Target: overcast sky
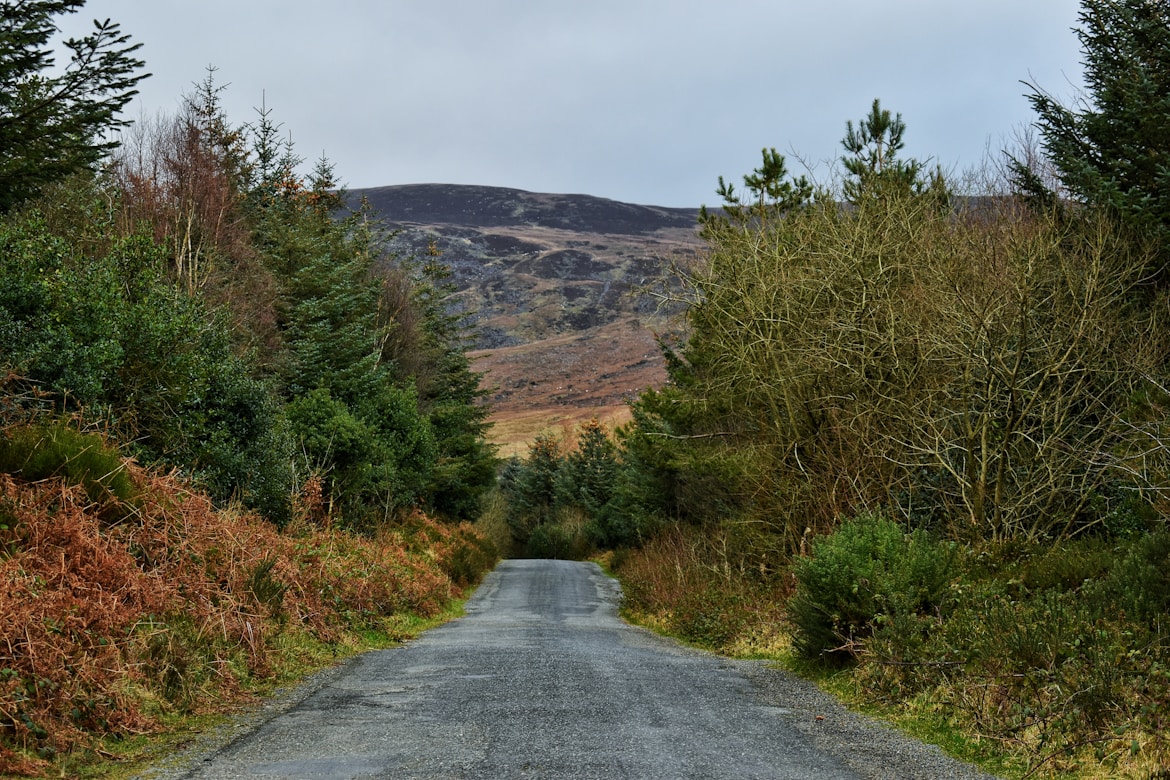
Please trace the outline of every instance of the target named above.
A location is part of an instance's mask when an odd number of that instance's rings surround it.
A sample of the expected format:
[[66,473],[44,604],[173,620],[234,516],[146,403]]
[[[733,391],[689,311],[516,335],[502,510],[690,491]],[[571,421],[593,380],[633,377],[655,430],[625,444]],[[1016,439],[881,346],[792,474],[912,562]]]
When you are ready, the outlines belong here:
[[79,13],[61,20],[70,34],[89,27],[93,18],[111,18],[137,41],[152,77],[141,83],[141,96],[127,111],[130,118],[175,111],[182,97],[214,65],[230,119],[251,122],[262,99],[310,163],[325,153],[349,188],[428,182],[497,185],[544,192],[591,194],[630,202],[670,206],[716,205],[715,187],[720,174],[736,182],[758,164],[762,147],[776,147],[799,169],[798,156],[827,178],[826,162],[839,156],[846,119],[860,120],[876,97],[907,122],[906,153],[958,172],[979,166],[989,149],[998,153],[1032,118],[1025,80],[1071,102],[1081,81],[1080,51],[1075,35],[1078,0],[442,0],[90,0]]

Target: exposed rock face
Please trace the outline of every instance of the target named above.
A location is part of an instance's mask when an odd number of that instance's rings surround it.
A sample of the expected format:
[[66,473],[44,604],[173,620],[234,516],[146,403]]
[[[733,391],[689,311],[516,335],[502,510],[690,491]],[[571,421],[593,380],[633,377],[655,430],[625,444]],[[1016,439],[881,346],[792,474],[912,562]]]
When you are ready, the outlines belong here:
[[390,246],[401,254],[424,257],[430,246],[452,270],[461,303],[477,316],[476,363],[497,391],[493,400],[502,440],[508,421],[518,416],[572,420],[612,411],[645,387],[660,384],[665,377],[662,358],[652,334],[663,325],[655,314],[655,302],[637,294],[637,288],[659,277],[668,257],[702,251],[697,232],[698,210],[632,205],[589,196],[541,194],[503,188],[422,183],[351,191],[351,199],[366,198],[373,212],[398,231]]
[[452,272],[466,308],[477,313],[479,333],[476,348],[486,349],[526,344],[559,334],[587,330],[634,315],[644,317],[653,307],[631,295],[633,288],[658,276],[665,256],[698,248],[696,233],[697,210],[660,208],[627,204],[590,196],[538,194],[511,189],[458,185],[421,184],[352,191],[351,198],[366,198],[373,211],[399,232],[390,245],[400,253],[422,256],[430,245]]

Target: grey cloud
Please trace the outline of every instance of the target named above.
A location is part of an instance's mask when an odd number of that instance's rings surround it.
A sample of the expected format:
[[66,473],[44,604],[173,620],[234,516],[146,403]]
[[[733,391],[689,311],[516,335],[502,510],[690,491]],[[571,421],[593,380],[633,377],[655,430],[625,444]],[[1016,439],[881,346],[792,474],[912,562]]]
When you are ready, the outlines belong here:
[[181,93],[213,63],[226,83],[225,105],[235,121],[251,121],[262,96],[310,161],[324,151],[350,186],[435,181],[513,186],[534,190],[581,192],[658,205],[711,204],[717,176],[737,178],[756,164],[761,146],[795,152],[813,162],[835,158],[846,119],[858,119],[876,96],[908,121],[908,152],[949,166],[970,166],[1031,116],[1020,80],[1033,78],[1061,95],[1070,92],[1080,73],[1075,36],[1077,0],[987,0],[976,4],[929,0],[840,0],[815,4],[785,0],[540,0],[353,0],[327,5],[306,0],[152,0],[91,0],[75,19],[112,18],[144,46],[142,53],[153,73],[134,112],[174,108]]

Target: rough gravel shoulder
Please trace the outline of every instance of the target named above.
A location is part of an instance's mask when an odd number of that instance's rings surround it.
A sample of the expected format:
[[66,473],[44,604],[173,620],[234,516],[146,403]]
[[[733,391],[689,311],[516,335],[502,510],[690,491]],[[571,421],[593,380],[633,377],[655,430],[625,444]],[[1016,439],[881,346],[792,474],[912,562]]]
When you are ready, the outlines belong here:
[[784,715],[820,749],[837,756],[852,769],[867,780],[995,780],[995,776],[985,773],[977,767],[950,757],[939,748],[911,737],[880,721],[849,710],[836,698],[822,691],[813,683],[759,661],[732,661],[753,684],[762,702],[787,711]]

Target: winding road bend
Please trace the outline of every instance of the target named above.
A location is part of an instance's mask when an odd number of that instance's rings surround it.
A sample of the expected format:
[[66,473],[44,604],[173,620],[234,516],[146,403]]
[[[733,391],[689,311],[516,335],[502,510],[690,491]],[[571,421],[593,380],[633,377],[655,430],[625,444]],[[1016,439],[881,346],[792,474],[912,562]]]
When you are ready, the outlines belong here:
[[594,564],[541,560],[510,560],[490,574],[466,606],[466,615],[398,648],[365,654],[302,689],[287,705],[255,718],[244,731],[193,756],[193,750],[145,776],[156,778],[292,778],[342,780],[374,778],[770,778],[834,780],[849,778],[950,778],[966,780],[986,777],[930,748],[848,712],[808,684],[756,662],[733,661],[691,649],[619,621],[619,587]]

